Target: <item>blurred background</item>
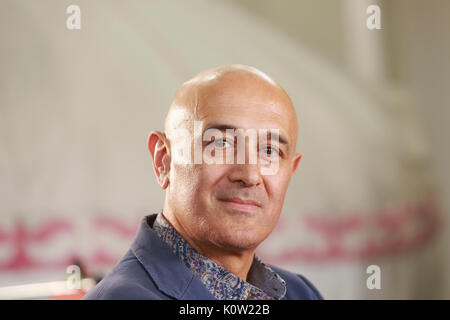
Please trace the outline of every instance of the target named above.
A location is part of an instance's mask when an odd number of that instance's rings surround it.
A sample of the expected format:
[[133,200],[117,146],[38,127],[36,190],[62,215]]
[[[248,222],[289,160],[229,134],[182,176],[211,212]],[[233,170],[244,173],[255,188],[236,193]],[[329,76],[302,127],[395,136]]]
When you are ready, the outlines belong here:
[[[293,178],[279,225],[257,251],[263,260],[307,276],[327,299],[450,299],[450,178],[449,123],[450,81],[450,0],[400,0],[392,1],[360,0],[257,0],[130,1],[0,0],[0,298],[77,299],[110,270],[130,246],[141,217],[162,210],[164,193],[156,183],[145,141],[151,129],[162,130],[165,113],[178,86],[201,70],[220,65],[237,63],[255,66],[270,75],[285,88],[296,106],[300,124],[298,148],[304,155],[299,169]],[[380,267],[381,289],[369,289],[367,268],[373,264]],[[71,4],[80,7],[81,29],[68,29],[66,22],[73,14],[65,12]],[[368,7],[374,4],[380,7],[380,29],[368,29]],[[82,286],[70,287],[66,282],[79,279]]]

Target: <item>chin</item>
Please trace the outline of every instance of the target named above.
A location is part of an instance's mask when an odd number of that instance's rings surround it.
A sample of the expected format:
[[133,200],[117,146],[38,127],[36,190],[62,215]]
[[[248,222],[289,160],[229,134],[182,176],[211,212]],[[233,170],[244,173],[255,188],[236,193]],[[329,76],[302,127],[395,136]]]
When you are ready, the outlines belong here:
[[216,239],[220,246],[227,248],[238,250],[246,250],[255,249],[262,241],[261,237],[254,234],[248,231],[241,230],[239,231],[230,231],[225,234],[221,234],[218,239]]

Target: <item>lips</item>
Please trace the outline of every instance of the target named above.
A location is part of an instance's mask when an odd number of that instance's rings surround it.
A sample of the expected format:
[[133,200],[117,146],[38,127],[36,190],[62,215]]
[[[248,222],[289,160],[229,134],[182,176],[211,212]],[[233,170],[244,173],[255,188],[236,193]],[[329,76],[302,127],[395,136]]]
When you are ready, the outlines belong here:
[[261,207],[260,203],[253,200],[247,199],[243,199],[236,197],[231,197],[233,198],[220,199],[220,201],[224,202],[225,205],[230,208],[235,210],[242,211],[252,212],[256,211]]

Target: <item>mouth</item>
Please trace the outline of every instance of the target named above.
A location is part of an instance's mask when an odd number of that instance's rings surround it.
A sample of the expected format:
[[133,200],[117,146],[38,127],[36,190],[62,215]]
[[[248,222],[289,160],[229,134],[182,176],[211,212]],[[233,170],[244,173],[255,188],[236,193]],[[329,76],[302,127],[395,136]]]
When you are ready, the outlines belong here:
[[229,208],[234,210],[248,212],[254,212],[260,209],[261,208],[261,204],[255,201],[251,200],[245,200],[240,198],[234,197],[232,198],[222,199],[218,199],[222,202]]

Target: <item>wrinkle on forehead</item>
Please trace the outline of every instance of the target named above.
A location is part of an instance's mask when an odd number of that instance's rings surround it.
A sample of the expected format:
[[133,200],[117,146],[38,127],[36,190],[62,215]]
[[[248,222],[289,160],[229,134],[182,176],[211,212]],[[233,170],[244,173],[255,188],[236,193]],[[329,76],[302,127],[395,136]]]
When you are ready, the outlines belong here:
[[192,124],[186,123],[201,119],[201,108],[207,108],[208,103],[204,103],[205,98],[216,92],[223,94],[232,94],[236,88],[251,90],[259,95],[263,95],[268,97],[268,103],[272,104],[275,100],[279,106],[279,110],[274,112],[281,114],[286,113],[293,125],[293,132],[296,142],[297,136],[297,116],[291,100],[283,88],[267,75],[261,71],[253,67],[242,65],[229,65],[206,70],[199,73],[189,80],[182,84],[175,94],[165,121],[165,132],[170,134],[170,131],[183,126],[189,128]]

